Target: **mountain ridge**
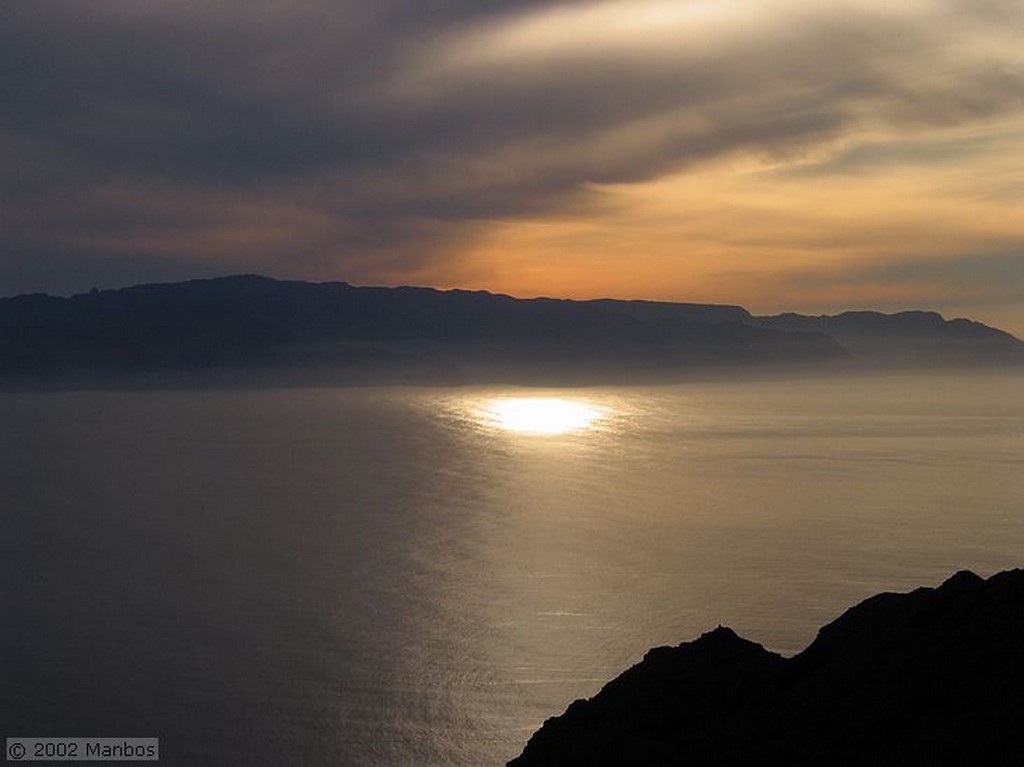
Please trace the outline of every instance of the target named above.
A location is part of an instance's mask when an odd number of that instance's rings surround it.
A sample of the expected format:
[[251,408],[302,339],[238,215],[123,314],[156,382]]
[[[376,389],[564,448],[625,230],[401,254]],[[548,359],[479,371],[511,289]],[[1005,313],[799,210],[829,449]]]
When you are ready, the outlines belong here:
[[883,359],[890,365],[906,359],[999,363],[1024,361],[1024,344],[1005,332],[965,320],[948,321],[933,313],[879,314],[815,317],[791,314],[757,318],[738,305],[603,299],[518,298],[490,292],[412,287],[358,287],[346,282],[311,283],[250,274],[91,291],[64,298],[35,293],[0,299],[0,383],[41,382],[57,385],[108,385],[164,377],[204,378],[212,374],[238,378],[272,371],[296,381],[327,379],[343,383],[471,383],[491,381],[538,383],[668,379],[699,369],[833,363],[852,358]]

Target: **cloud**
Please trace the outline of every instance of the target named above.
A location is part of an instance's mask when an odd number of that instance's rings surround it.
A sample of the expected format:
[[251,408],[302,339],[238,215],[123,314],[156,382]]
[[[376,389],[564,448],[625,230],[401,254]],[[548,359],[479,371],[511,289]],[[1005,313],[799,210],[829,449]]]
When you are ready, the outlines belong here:
[[925,0],[896,4],[868,0],[831,6],[800,0],[521,2],[450,0],[445,2],[191,1],[42,0],[12,3],[0,32],[0,60],[10,77],[0,118],[0,151],[14,160],[1,169],[0,291],[79,289],[86,283],[134,281],[152,275],[244,271],[389,283],[465,266],[465,256],[496,226],[601,210],[604,187],[648,182],[738,156],[830,174],[829,162],[867,168],[870,147],[898,138],[912,152],[938,130],[999,123],[1022,113],[1024,9],[1010,1]]
[[[845,144],[801,158],[725,157],[652,180],[592,187],[596,209],[567,211],[528,221],[509,221],[491,228],[481,242],[470,245],[460,259],[431,274],[429,281],[452,285],[476,285],[526,295],[593,295],[741,303],[760,313],[799,309],[818,312],[855,308],[927,307],[1002,323],[1020,333],[1024,327],[1020,298],[1024,295],[1024,273],[1008,266],[1024,262],[1024,237],[1019,212],[1024,201],[1022,164],[1006,162],[1024,143],[1024,119],[995,124],[947,129],[908,145],[906,137],[874,137],[871,144]],[[972,259],[979,261],[976,273],[966,276]]]

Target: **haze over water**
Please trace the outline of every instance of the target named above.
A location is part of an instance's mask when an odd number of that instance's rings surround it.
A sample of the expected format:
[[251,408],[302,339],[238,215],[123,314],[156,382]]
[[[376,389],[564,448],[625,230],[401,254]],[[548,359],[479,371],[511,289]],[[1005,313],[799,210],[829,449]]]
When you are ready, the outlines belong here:
[[589,696],[654,645],[679,643],[721,624],[786,655],[804,648],[819,626],[871,593],[933,585],[961,567],[985,574],[1020,565],[1024,544],[1024,377],[994,374],[801,379],[593,389],[330,389],[1,395],[0,422],[7,437],[0,459],[3,498],[0,713],[10,736],[159,736],[165,764],[481,765],[502,763],[519,752],[531,732],[577,697]]

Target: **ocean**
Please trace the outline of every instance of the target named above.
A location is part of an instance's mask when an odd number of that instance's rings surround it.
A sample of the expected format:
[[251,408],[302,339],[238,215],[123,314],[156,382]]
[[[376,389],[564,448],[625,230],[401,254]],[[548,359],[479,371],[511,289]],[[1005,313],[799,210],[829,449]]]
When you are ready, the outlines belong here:
[[1020,374],[921,374],[689,382],[660,387],[529,388],[337,388],[0,394],[0,723],[5,737],[160,737],[160,763],[172,765],[498,765],[515,756],[538,725],[635,663],[653,646],[689,641],[720,624],[786,655],[812,642],[817,628],[872,593],[934,585],[963,567],[984,575],[1024,564],[1024,377]]

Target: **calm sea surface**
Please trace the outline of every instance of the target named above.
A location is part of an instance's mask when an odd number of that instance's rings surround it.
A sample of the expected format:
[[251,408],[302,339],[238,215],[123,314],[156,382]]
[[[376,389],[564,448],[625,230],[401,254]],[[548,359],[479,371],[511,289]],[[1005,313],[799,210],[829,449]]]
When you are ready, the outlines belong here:
[[[511,759],[541,722],[638,660],[649,647],[689,640],[721,623],[774,650],[793,654],[813,639],[817,627],[871,593],[937,583],[960,567],[986,574],[1024,564],[1024,376],[920,375],[595,389],[331,389],[0,395],[0,736],[161,737],[161,763],[199,765],[491,765]],[[543,398],[589,407],[598,418],[587,427],[559,434],[524,433],[532,404],[501,405],[507,398]],[[548,401],[543,418],[579,415]]]

